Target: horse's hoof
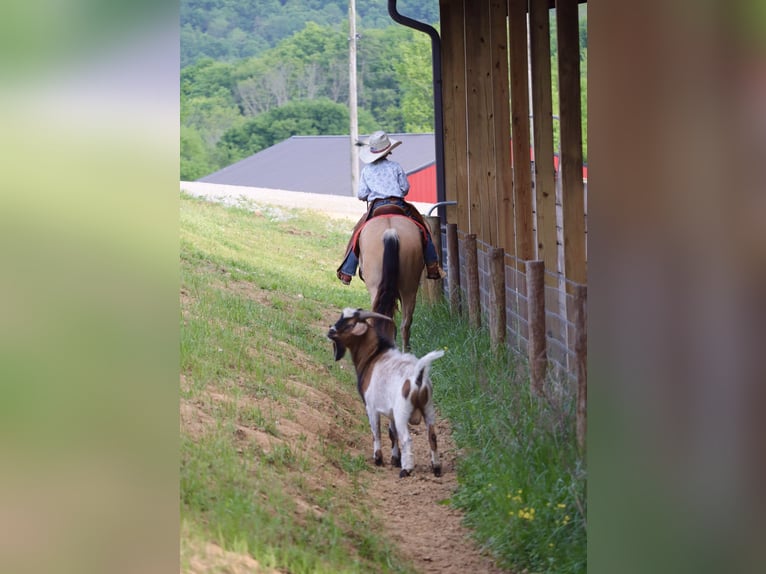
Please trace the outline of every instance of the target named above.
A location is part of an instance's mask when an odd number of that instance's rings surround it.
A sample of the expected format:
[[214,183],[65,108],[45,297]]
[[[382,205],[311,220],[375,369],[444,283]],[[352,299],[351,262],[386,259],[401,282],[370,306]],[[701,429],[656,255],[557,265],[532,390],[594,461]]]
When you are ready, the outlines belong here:
[[402,469],[399,475],[400,478],[404,478],[409,476],[410,474],[410,472],[408,470],[404,469]]
[[380,451],[376,451],[375,455],[374,456],[374,461],[376,466],[381,466],[383,465],[383,461],[382,454]]
[[432,468],[433,472],[436,477],[440,477],[442,473],[441,465],[433,465]]

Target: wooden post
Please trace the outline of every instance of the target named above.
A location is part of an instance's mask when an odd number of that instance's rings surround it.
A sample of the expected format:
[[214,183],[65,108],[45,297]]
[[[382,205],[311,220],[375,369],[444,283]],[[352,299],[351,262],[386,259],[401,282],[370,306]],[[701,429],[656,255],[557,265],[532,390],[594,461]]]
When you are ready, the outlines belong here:
[[493,131],[494,151],[492,160],[495,170],[495,188],[494,193],[497,197],[497,223],[498,229],[497,242],[492,245],[504,248],[507,254],[516,255],[514,211],[514,194],[513,173],[510,157],[511,125],[510,105],[511,99],[509,82],[505,79],[509,78],[508,21],[508,0],[489,0],[490,30],[489,38],[493,75],[491,93],[493,101]]
[[460,200],[456,206],[447,206],[447,221],[456,222],[461,230],[469,231],[468,172],[467,113],[467,101],[465,69],[464,14],[463,2],[456,2],[452,0],[439,0],[442,48],[442,87],[443,95],[445,175],[445,194],[447,200],[454,201]]
[[467,272],[467,291],[468,305],[469,325],[473,328],[477,329],[481,327],[480,302],[479,279],[477,245],[476,234],[470,234],[466,236],[464,243],[465,249],[465,265]]
[[565,272],[567,279],[583,284],[587,282],[586,248],[585,241],[585,214],[584,201],[581,108],[579,46],[578,0],[556,0],[557,31],[559,62],[559,76],[561,169]]
[[575,341],[574,345],[577,386],[578,390],[576,412],[576,433],[578,446],[582,452],[585,448],[587,425],[587,286],[579,285],[574,288],[574,307]]
[[448,268],[448,285],[450,309],[453,314],[460,314],[460,274],[459,245],[457,231],[457,224],[453,223],[446,224]]
[[491,288],[489,316],[490,338],[492,345],[496,348],[505,343],[506,333],[506,302],[505,291],[506,287],[505,278],[505,252],[503,248],[492,248],[490,252],[490,268]]
[[[537,259],[543,260],[548,271],[555,273],[558,268],[557,224],[556,209],[556,194],[554,174],[553,125],[552,108],[549,0],[530,0],[530,39],[532,74],[532,102],[534,135],[535,181],[537,220]],[[548,285],[553,286],[557,284],[555,275],[549,274],[544,277]]]
[[544,263],[540,261],[526,261],[526,268],[529,336],[528,341],[528,352],[532,391],[538,395],[542,395],[547,361],[546,344],[545,315],[544,270]]
[[529,81],[527,19],[527,0],[509,0],[508,7],[509,13],[511,117],[512,135],[514,204],[516,241],[516,255],[521,261],[535,258],[535,249],[533,227],[533,206],[531,176],[529,115]]
[[[443,279],[424,279],[424,292],[426,301],[431,304],[437,303],[443,296]],[[435,249],[439,258],[440,264],[442,259],[441,254],[441,241],[440,218],[436,216],[431,216],[425,215],[424,219],[429,227]],[[425,269],[423,276],[425,278]]]

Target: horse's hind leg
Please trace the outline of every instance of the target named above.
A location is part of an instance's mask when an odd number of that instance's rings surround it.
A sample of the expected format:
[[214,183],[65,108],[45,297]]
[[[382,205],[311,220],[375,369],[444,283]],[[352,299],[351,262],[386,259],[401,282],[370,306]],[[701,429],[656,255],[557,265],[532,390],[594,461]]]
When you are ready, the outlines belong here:
[[406,297],[402,299],[401,320],[402,348],[405,352],[410,352],[410,330],[415,307],[416,297],[412,297]]

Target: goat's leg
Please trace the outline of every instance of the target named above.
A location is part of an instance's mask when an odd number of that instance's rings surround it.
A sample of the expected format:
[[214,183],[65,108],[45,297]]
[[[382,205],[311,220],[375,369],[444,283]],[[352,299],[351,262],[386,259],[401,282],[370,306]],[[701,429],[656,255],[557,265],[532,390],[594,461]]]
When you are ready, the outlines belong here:
[[441,465],[437,447],[437,439],[435,429],[435,410],[432,403],[430,401],[425,408],[425,419],[429,444],[431,452],[431,464],[433,472],[436,477],[441,476]]
[[409,419],[410,413],[406,412],[395,413],[395,422],[401,450],[401,457],[402,469],[400,473],[400,477],[405,477],[410,475],[414,468],[414,459],[412,451],[412,442],[407,423]]
[[373,455],[376,466],[382,466],[383,462],[380,439],[380,415],[368,406],[367,412],[373,436]]
[[401,468],[401,454],[399,446],[398,435],[395,423],[392,417],[389,421],[389,437],[391,441],[392,445],[392,449],[391,466]]

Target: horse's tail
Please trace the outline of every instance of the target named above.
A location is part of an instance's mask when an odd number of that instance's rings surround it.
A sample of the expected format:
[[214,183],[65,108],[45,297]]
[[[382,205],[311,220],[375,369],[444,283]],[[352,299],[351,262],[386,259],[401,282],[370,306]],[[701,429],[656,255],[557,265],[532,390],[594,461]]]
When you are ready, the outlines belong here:
[[400,296],[398,285],[400,269],[399,262],[399,238],[395,229],[387,229],[382,236],[384,246],[382,262],[382,270],[381,279],[376,298],[373,307],[373,311],[392,317],[397,309]]

